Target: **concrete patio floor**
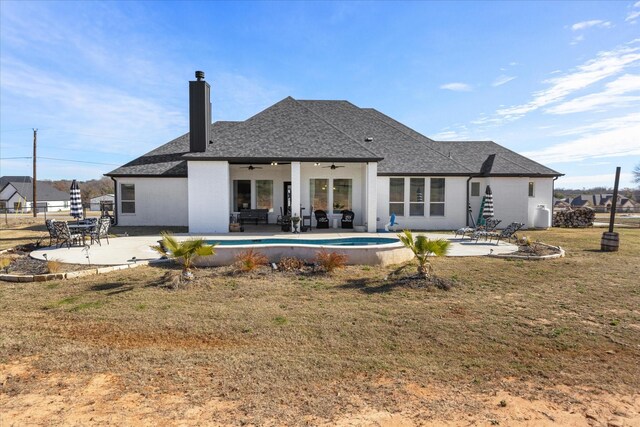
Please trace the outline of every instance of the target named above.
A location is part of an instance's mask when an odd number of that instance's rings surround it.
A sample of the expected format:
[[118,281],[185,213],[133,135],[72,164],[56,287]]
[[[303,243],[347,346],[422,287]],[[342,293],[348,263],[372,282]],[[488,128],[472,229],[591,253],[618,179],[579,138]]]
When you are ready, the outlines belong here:
[[[158,253],[150,249],[150,245],[156,245],[161,236],[157,235],[139,236],[116,237],[110,238],[109,245],[104,238],[101,246],[97,244],[83,247],[49,247],[30,252],[33,258],[44,260],[57,260],[64,263],[102,265],[119,265],[160,259]],[[453,233],[413,233],[417,234],[423,234],[432,239],[442,238],[447,239],[452,243],[447,256],[484,256],[490,254],[502,254],[517,251],[517,246],[506,242],[494,243],[481,241],[477,243],[468,239],[454,238]],[[186,239],[192,237],[203,237],[207,240],[228,240],[262,238],[311,239],[315,238],[325,239],[329,236],[325,233],[306,232],[298,234],[286,233],[241,233],[210,235],[198,235],[178,234],[174,235],[179,239]],[[397,233],[332,233],[330,237],[395,237]]]

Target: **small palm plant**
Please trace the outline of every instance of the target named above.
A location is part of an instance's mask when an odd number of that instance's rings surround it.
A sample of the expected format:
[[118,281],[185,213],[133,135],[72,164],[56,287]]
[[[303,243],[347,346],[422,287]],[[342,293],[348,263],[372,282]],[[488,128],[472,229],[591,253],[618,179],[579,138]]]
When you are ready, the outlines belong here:
[[432,254],[435,256],[441,256],[445,255],[449,248],[450,244],[448,240],[442,239],[432,240],[423,235],[419,235],[414,238],[410,230],[404,230],[402,234],[397,234],[403,245],[412,251],[418,261],[418,273],[424,276],[425,280],[429,278],[432,271],[432,267],[428,259],[428,255]]
[[190,239],[182,241],[177,241],[174,236],[167,232],[162,232],[162,239],[157,246],[152,246],[152,248],[161,254],[174,259],[180,259],[183,267],[183,277],[190,280],[193,276],[191,270],[194,258],[200,256],[215,255],[214,245],[205,244],[204,239]]

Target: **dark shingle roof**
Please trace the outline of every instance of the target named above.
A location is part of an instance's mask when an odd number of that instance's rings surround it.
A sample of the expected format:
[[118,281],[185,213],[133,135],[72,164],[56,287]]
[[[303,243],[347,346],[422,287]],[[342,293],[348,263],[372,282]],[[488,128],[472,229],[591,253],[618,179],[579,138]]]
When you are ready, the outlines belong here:
[[212,138],[213,143],[208,144],[206,152],[200,153],[188,153],[185,158],[203,158],[231,160],[259,159],[268,160],[288,159],[311,160],[378,160],[379,156],[361,145],[349,136],[293,98],[288,97],[243,122],[214,134]]
[[0,191],[4,188],[7,183],[12,182],[26,182],[31,183],[33,179],[29,176],[3,176],[1,177],[0,178]]
[[[56,189],[50,183],[42,181],[37,181],[37,197],[38,201],[60,201],[69,200],[70,194]],[[8,184],[12,185],[21,196],[28,201],[33,201],[33,185],[30,177],[28,181],[7,181],[0,189],[0,190],[4,189]]]
[[478,174],[532,176],[557,176],[561,174],[490,141],[456,142],[434,141],[374,109],[358,107],[346,101],[322,101],[298,100],[288,97],[243,122],[217,122],[212,125],[211,142],[204,153],[189,153],[189,133],[181,136],[107,174],[111,176],[187,176],[186,160],[227,160],[233,163],[262,163],[274,160],[326,161],[379,161],[378,170],[379,175],[463,175]]

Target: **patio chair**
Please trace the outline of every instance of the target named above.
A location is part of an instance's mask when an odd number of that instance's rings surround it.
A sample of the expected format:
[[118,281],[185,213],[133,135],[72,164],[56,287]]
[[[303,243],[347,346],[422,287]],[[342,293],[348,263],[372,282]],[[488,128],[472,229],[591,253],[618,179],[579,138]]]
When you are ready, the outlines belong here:
[[510,242],[512,237],[517,239],[516,232],[520,230],[525,224],[523,223],[513,222],[499,233],[494,233],[493,237],[497,237],[497,245],[501,239],[506,239]]
[[92,245],[96,240],[101,247],[101,237],[106,237],[108,245],[109,243],[108,232],[111,225],[110,218],[106,217],[101,217],[97,224],[95,228],[91,230],[89,234],[91,239]]
[[329,220],[325,211],[323,210],[315,210],[314,213],[316,220],[317,224],[316,225],[316,229],[328,229],[329,227]]
[[45,221],[46,226],[49,233],[50,242],[48,246],[52,246],[54,241],[55,240],[57,244],[57,233],[54,224],[55,220],[54,219],[50,219]]
[[84,240],[84,235],[80,233],[71,233],[67,222],[61,221],[55,221],[53,224],[55,229],[56,235],[56,242],[59,248],[65,243],[69,249],[71,244],[80,242],[80,240]]
[[353,211],[349,210],[343,210],[342,213],[341,211],[342,215],[341,224],[343,229],[353,229],[353,224],[355,215]]
[[501,239],[506,239],[510,240],[514,236],[516,232],[524,226],[524,223],[513,222],[504,229],[500,231],[480,231],[476,233],[475,232],[471,239],[475,238],[477,243],[480,237],[484,237],[486,240],[490,241],[494,238],[498,239],[496,243],[497,245]]
[[487,233],[493,233],[496,231],[497,227],[502,221],[497,219],[491,218],[487,218],[484,224],[476,226],[475,228],[469,227],[465,227],[456,231],[456,238],[458,234],[462,234],[463,239],[465,235],[469,234],[471,240],[476,239],[476,242],[479,237],[487,237]]
[[284,208],[280,207],[280,213],[277,217],[276,220],[276,224],[278,225],[282,225],[283,223],[283,209]]

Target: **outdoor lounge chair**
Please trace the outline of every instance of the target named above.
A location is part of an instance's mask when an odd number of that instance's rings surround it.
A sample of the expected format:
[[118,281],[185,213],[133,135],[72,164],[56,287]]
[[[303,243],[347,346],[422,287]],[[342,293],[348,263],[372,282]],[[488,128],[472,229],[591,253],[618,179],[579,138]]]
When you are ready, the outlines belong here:
[[490,232],[495,232],[497,227],[502,221],[497,219],[491,218],[487,218],[484,224],[473,227],[464,227],[459,229],[454,233],[456,238],[460,233],[463,239],[465,235],[470,235],[471,240],[476,239],[484,235],[483,233]]
[[495,237],[497,237],[497,241],[496,244],[498,244],[501,239],[506,239],[510,242],[512,237],[517,239],[516,232],[520,230],[525,224],[523,223],[513,222],[499,233],[495,233]]
[[83,234],[79,233],[71,233],[67,222],[63,221],[55,221],[53,224],[55,229],[56,235],[56,242],[59,248],[66,243],[67,247],[70,248],[71,244],[78,243],[82,240],[84,240]]
[[480,237],[485,237],[485,239],[490,241],[494,238],[497,238],[496,244],[498,244],[500,240],[504,239],[508,239],[510,241],[512,237],[514,237],[516,232],[520,230],[525,224],[523,223],[513,222],[504,229],[500,231],[492,231],[494,232],[484,231],[478,232],[473,235],[472,238],[475,237],[477,242]]
[[323,210],[316,210],[314,213],[316,220],[317,224],[316,225],[316,229],[328,229],[329,227],[329,220],[325,211]]
[[343,229],[353,229],[353,224],[355,215],[353,211],[349,210],[344,210],[340,213],[342,213],[341,225]]
[[96,240],[101,247],[101,237],[106,237],[108,245],[109,243],[108,233],[111,223],[109,217],[101,217],[97,224],[95,228],[90,231],[90,236],[92,245]]
[[54,225],[55,219],[50,219],[52,220],[46,220],[45,222],[49,235],[50,241],[49,246],[52,246],[55,240],[57,244],[57,233]]

